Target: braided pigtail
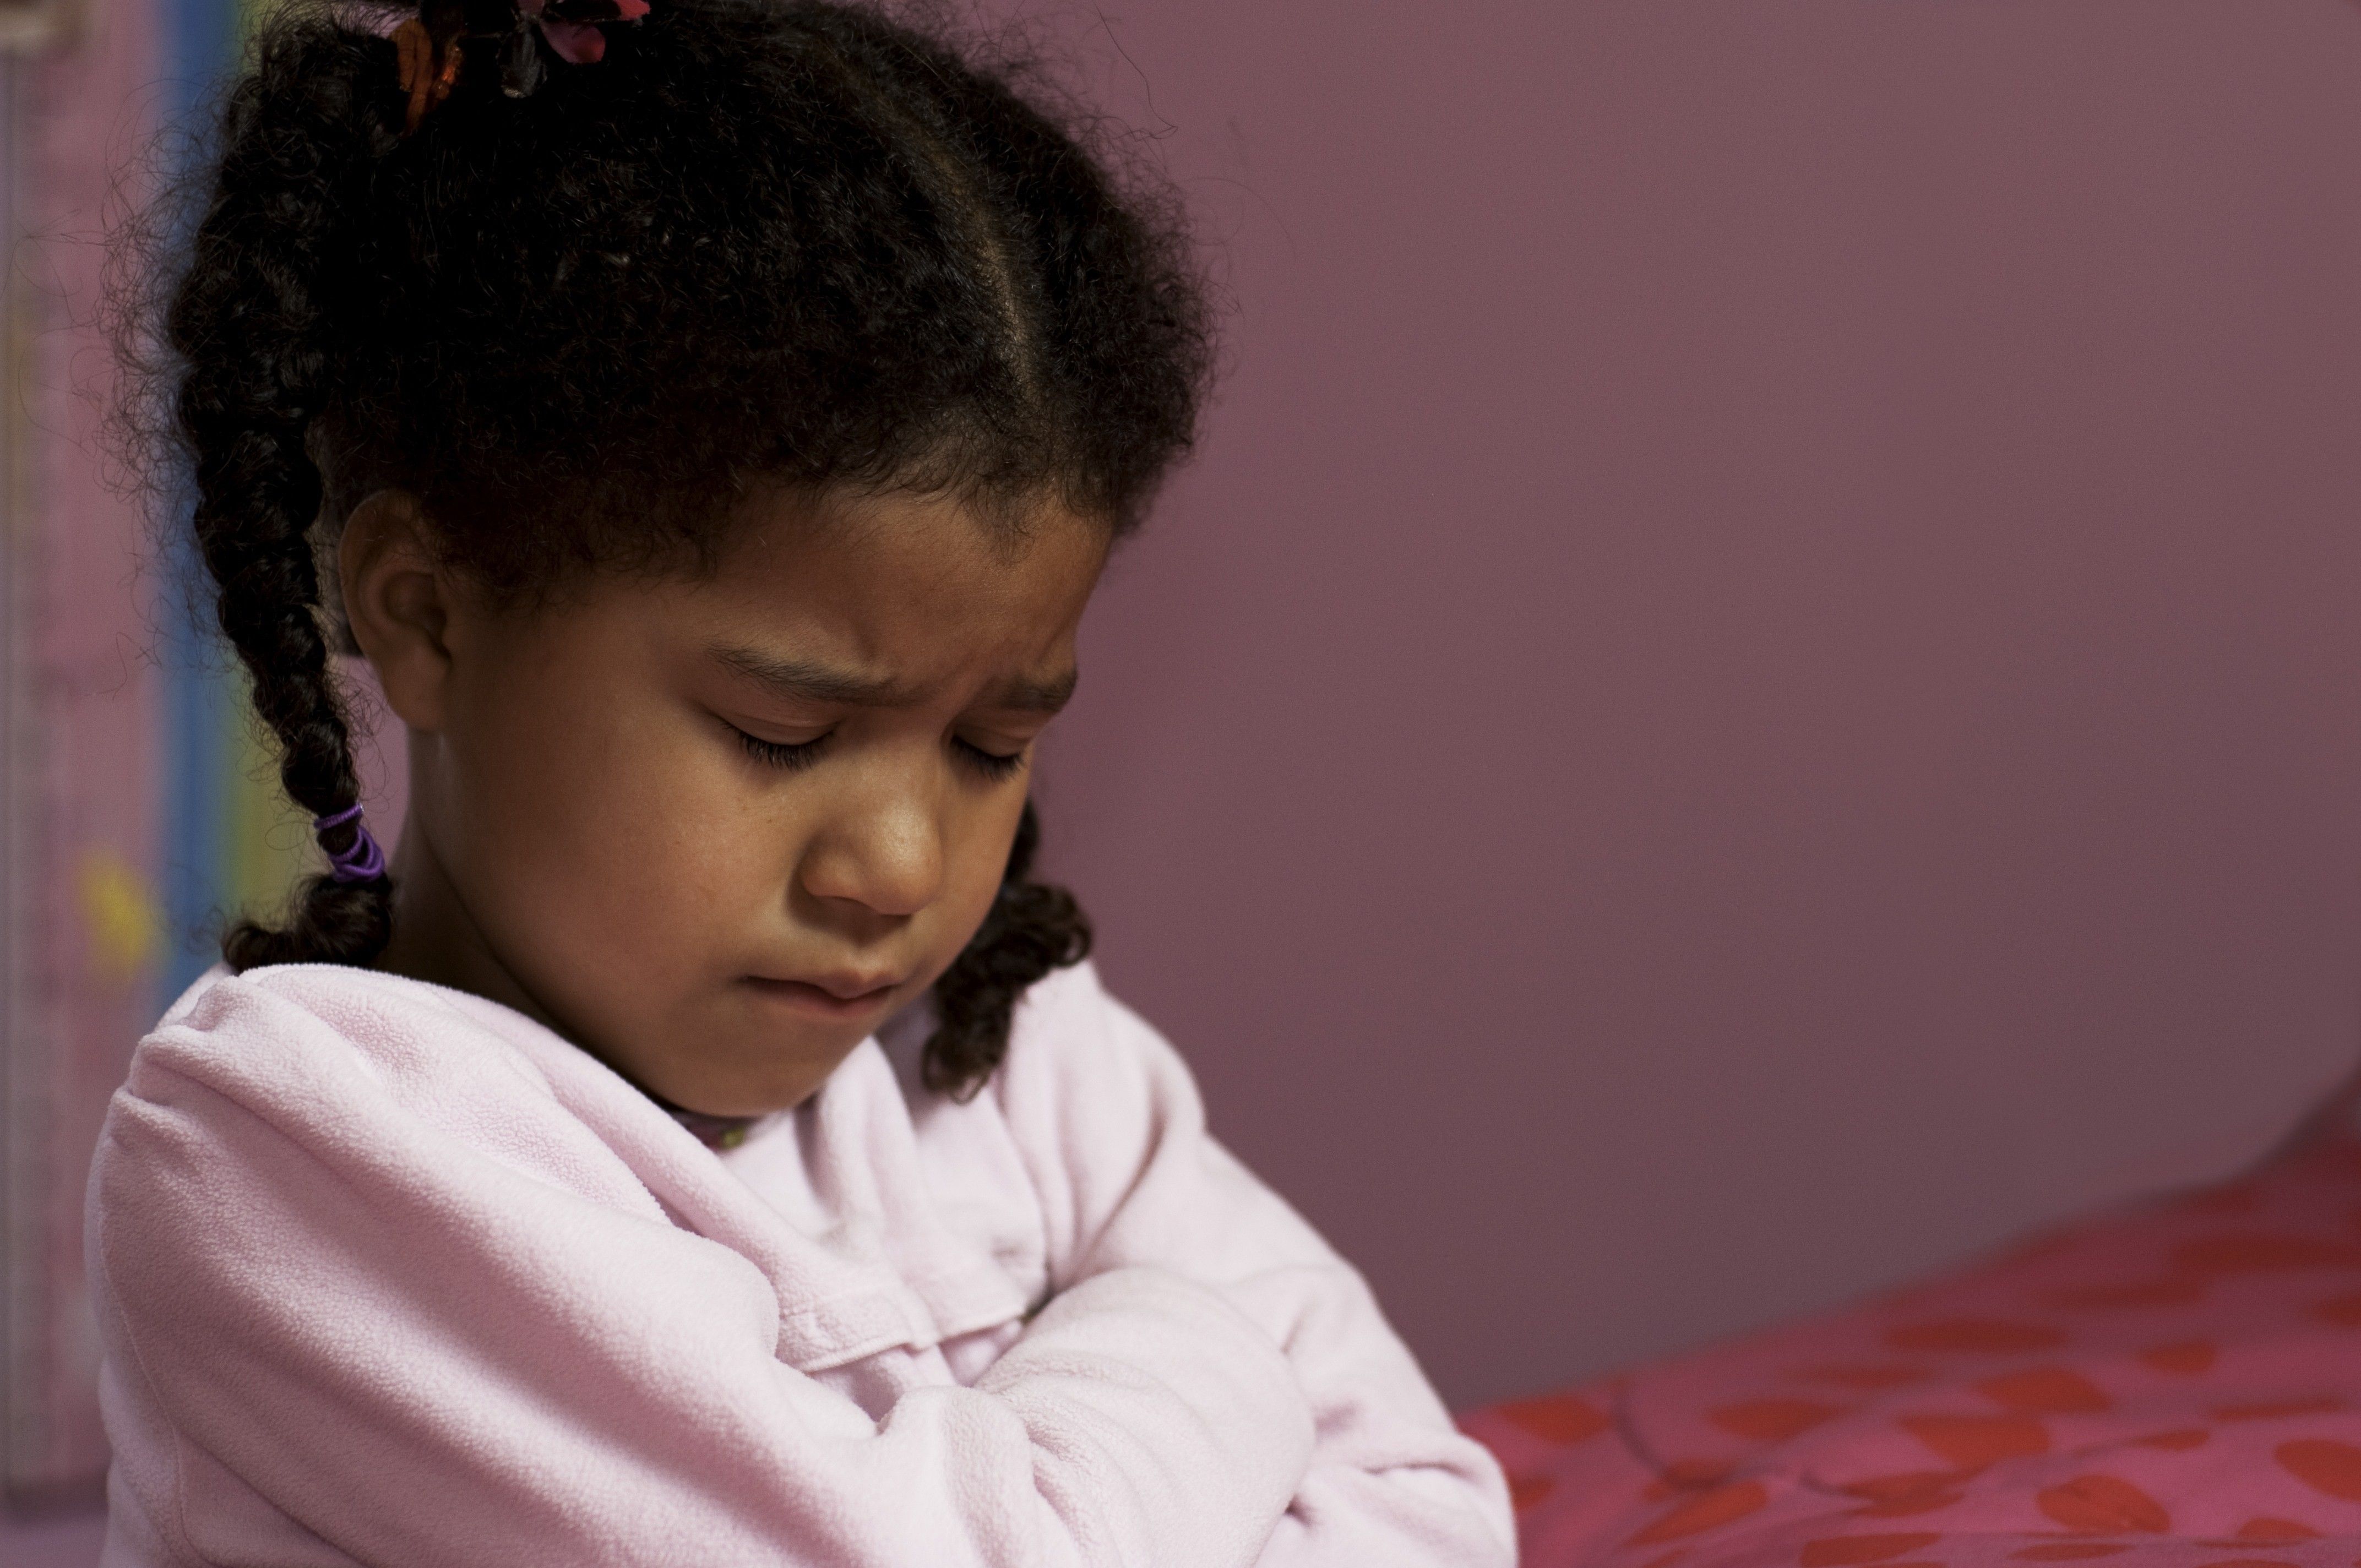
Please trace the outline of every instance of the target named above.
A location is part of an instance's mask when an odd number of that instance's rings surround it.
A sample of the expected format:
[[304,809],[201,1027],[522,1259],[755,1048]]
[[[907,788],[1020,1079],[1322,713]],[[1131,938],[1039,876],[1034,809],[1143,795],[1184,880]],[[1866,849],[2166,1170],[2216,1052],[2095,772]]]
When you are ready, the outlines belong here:
[[344,709],[333,680],[311,531],[321,508],[324,482],[306,444],[335,380],[336,290],[356,287],[352,215],[365,200],[371,166],[394,144],[392,48],[379,38],[313,30],[273,38],[225,104],[214,186],[165,320],[168,345],[185,368],[173,408],[194,473],[193,537],[215,586],[218,623],[249,674],[255,708],[276,741],[285,792],[321,823],[321,841],[340,871],[306,881],[283,927],[243,920],[224,938],[224,955],[234,970],[292,961],[368,965],[385,947],[391,932],[391,884],[358,819],[358,784]]
[[924,1050],[921,1074],[928,1088],[962,1101],[972,1097],[1005,1057],[1015,1006],[1026,990],[1055,969],[1080,963],[1089,953],[1093,937],[1090,923],[1071,894],[1064,888],[1030,880],[1029,873],[1039,842],[1039,825],[1029,800],[1025,807],[996,900],[975,937],[933,988],[936,1027]]

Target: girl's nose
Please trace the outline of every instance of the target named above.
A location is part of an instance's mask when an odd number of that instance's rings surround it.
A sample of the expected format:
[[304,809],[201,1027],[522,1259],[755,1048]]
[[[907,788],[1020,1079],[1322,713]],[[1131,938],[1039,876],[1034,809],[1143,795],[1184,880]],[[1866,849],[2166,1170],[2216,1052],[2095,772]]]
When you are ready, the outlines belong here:
[[842,817],[809,842],[797,876],[803,890],[816,899],[851,902],[883,916],[908,916],[927,907],[940,894],[944,861],[939,826],[933,812],[913,798],[868,803],[866,808]]

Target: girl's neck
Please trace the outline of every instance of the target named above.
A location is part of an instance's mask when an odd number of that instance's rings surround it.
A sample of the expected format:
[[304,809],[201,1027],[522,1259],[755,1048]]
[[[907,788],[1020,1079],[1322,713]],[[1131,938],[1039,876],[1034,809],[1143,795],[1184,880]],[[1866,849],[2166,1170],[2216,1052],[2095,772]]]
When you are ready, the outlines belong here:
[[421,820],[415,815],[407,822],[390,863],[397,890],[392,938],[375,963],[382,970],[465,992],[504,1004],[561,1035],[568,1033],[492,954],[478,927],[443,867]]

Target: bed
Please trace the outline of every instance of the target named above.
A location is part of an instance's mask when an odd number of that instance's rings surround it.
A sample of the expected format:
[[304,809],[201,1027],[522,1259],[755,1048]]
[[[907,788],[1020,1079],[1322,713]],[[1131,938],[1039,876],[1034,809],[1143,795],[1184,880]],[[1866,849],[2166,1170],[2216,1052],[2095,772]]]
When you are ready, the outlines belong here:
[[1510,1475],[1527,1568],[1949,1568],[2085,1563],[2110,1568],[2267,1568],[2273,1564],[2361,1563],[2361,1141],[2339,1134],[2234,1183],[2105,1217],[2049,1235],[1968,1272],[1840,1312],[1559,1393],[1477,1410],[1462,1423],[1498,1453]]

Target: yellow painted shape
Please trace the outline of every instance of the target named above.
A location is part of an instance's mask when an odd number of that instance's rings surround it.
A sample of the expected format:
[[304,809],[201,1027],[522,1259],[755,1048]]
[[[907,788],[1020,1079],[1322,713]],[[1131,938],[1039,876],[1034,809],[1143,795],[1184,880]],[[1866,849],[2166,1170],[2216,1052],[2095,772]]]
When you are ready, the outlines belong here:
[[127,982],[147,973],[160,948],[162,923],[160,903],[151,884],[114,847],[100,845],[84,850],[78,868],[77,883],[92,968],[102,979]]

